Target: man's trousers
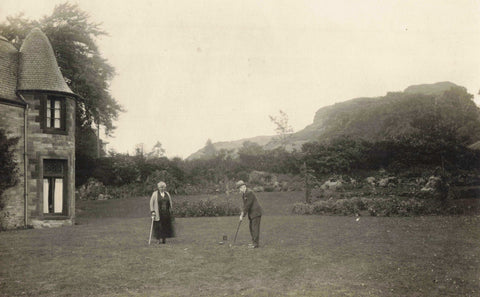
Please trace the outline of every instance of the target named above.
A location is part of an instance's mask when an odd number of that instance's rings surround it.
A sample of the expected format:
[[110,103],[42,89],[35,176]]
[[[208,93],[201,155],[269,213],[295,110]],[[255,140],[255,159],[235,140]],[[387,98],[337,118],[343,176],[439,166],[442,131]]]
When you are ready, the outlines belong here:
[[252,240],[254,247],[259,247],[259,242],[260,228],[261,216],[257,217],[249,219],[249,227]]

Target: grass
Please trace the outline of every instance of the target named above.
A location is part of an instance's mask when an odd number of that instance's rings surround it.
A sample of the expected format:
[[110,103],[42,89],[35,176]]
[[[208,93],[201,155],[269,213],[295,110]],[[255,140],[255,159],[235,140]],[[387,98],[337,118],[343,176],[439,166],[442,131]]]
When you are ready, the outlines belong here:
[[[441,216],[406,218],[361,217],[322,216],[294,216],[288,214],[292,204],[302,200],[302,193],[262,193],[257,196],[265,211],[261,227],[261,249],[249,250],[246,246],[249,241],[248,220],[241,225],[236,245],[230,248],[238,221],[238,217],[192,218],[176,218],[177,237],[168,241],[166,245],[147,244],[150,222],[148,215],[147,198],[105,201],[79,201],[79,225],[52,229],[8,231],[0,233],[0,296],[478,296],[480,291],[480,216]],[[227,244],[218,244],[224,234],[228,236]],[[198,199],[198,197],[174,197],[178,202],[182,199]],[[230,198],[232,203],[240,203],[238,195]],[[227,199],[220,195],[212,199]]]

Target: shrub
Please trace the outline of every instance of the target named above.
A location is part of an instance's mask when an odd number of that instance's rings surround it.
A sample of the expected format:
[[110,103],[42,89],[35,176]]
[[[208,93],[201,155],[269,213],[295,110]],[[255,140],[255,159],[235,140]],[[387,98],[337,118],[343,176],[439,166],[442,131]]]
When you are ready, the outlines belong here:
[[264,189],[265,192],[273,192],[277,189],[273,186],[265,186]]
[[100,198],[98,197],[103,197],[107,194],[107,190],[105,186],[99,181],[95,179],[91,178],[86,182],[86,183],[79,187],[76,193],[76,197],[81,200],[96,200]]
[[289,174],[279,174],[277,178],[278,183],[280,192],[281,191],[301,191],[305,189],[305,182],[303,177],[299,175]]
[[358,213],[360,209],[357,200],[351,199],[331,199],[327,200],[318,201],[313,204],[313,214],[327,214],[348,215],[353,215]]
[[130,198],[140,196],[150,196],[156,188],[146,188],[143,184],[139,183],[130,183],[132,184],[127,184],[119,186],[110,186],[106,187],[106,192],[109,199],[117,199]]
[[313,204],[301,203],[295,203],[293,206],[292,213],[301,215],[304,214],[313,214],[314,205]]
[[466,213],[472,210],[472,206],[461,207],[454,205],[443,205],[439,202],[434,200],[420,200],[412,198],[404,199],[394,197],[390,198],[364,198],[354,197],[347,199],[331,199],[318,201],[312,204],[298,203],[293,206],[292,212],[296,214],[315,214],[320,215],[324,214],[343,215],[357,215],[365,211],[371,216],[411,216],[420,215],[443,214],[457,214]]
[[249,176],[248,181],[251,185],[257,185],[261,186],[271,184],[275,182],[276,182],[276,177],[274,174],[266,172],[258,171],[253,170],[255,171],[250,172]]
[[2,210],[4,206],[2,195],[5,190],[17,184],[17,173],[18,169],[15,161],[14,154],[14,149],[18,142],[19,138],[7,138],[5,130],[0,129],[0,210]]
[[398,198],[372,198],[368,200],[368,211],[370,215],[375,216],[410,216],[421,215],[442,214],[442,209],[436,201],[421,200],[413,198],[404,199]]
[[201,200],[197,201],[185,201],[175,204],[174,211],[174,217],[204,217],[227,216],[237,215],[240,213],[240,209],[237,207],[229,204],[228,201],[224,202],[215,201],[211,200]]

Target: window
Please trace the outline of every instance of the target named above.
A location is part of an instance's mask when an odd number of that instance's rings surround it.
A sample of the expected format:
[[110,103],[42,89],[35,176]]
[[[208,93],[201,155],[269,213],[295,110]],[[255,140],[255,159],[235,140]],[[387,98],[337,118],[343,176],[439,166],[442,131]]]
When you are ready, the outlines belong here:
[[58,132],[66,132],[65,121],[66,114],[65,109],[65,98],[56,96],[48,96],[43,100],[42,109],[42,121],[41,126],[45,132],[49,132],[53,133]]
[[57,160],[45,159],[43,163],[44,164],[43,185],[43,214],[62,215],[67,215],[66,190],[66,172],[67,164],[66,160]]
[[61,103],[60,99],[54,98],[48,98],[47,100],[46,113],[46,127],[49,128],[56,128],[60,129],[61,127]]

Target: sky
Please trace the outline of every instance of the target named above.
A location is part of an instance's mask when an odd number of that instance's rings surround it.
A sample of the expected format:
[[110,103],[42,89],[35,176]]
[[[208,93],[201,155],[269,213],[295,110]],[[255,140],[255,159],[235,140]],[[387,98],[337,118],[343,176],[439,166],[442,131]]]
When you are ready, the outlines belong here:
[[[288,115],[290,124],[296,132],[312,123],[315,113],[319,108],[354,98],[383,96],[389,91],[401,91],[411,85],[449,81],[465,87],[479,106],[480,72],[480,0],[373,0],[351,1],[343,0],[319,1],[197,0],[101,0],[71,0],[90,15],[91,20],[100,23],[109,35],[98,40],[101,54],[115,69],[117,74],[110,84],[111,95],[127,110],[117,119],[114,137],[106,139],[109,149],[124,153],[133,153],[137,144],[143,143],[146,151],[150,151],[156,142],[160,141],[168,156],[185,158],[203,147],[209,138],[214,142],[235,140],[263,135],[275,135],[275,126],[268,116],[278,116],[281,109]],[[0,0],[0,22],[23,11],[30,20],[51,14],[55,5],[66,1],[48,0]]]

